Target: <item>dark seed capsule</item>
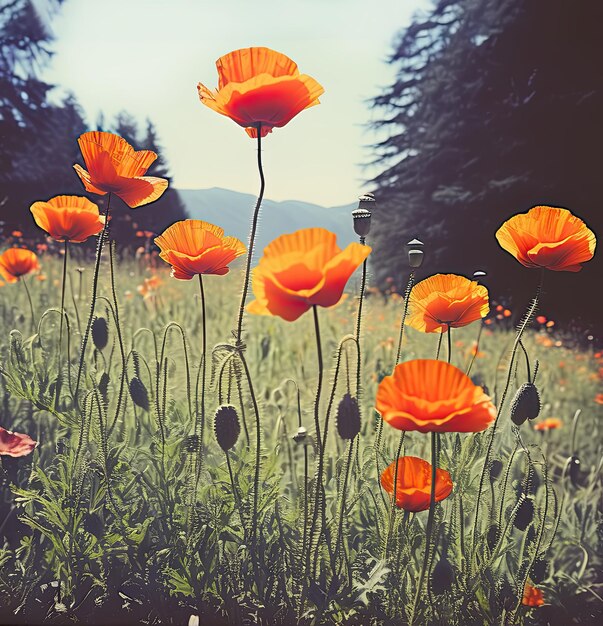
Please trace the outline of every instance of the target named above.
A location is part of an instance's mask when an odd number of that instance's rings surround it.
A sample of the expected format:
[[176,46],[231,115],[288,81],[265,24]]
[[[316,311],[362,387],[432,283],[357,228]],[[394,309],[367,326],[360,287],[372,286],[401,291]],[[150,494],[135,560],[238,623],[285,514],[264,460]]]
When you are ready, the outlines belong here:
[[214,420],[214,428],[217,441],[222,450],[225,452],[232,448],[235,445],[240,433],[240,425],[238,415],[234,406],[230,405],[223,405],[217,409]]
[[361,424],[360,419],[360,410],[357,400],[346,392],[339,404],[337,411],[336,421],[338,433],[341,438],[345,440],[351,440],[359,433]]
[[581,482],[580,459],[576,455],[572,455],[567,462],[567,472],[569,473],[570,481],[574,487],[579,487]]
[[446,557],[444,557],[438,561],[432,571],[432,590],[435,595],[441,595],[450,589],[454,581],[454,571],[450,563]]
[[131,379],[129,386],[130,395],[134,403],[134,404],[147,411],[149,410],[149,402],[148,393],[146,387],[138,377],[135,377]]
[[532,383],[524,383],[517,391],[512,401],[511,410],[511,420],[518,426],[524,423],[528,419],[535,419],[539,415],[541,407],[540,396],[537,387]]
[[358,235],[361,237],[365,237],[369,234],[370,230],[371,222],[371,213],[369,210],[362,208],[358,208],[352,212],[353,222],[353,226],[356,233]]
[[500,475],[502,471],[503,465],[502,461],[497,459],[493,459],[490,465],[490,479],[493,483]]
[[95,346],[99,351],[105,348],[108,342],[108,327],[107,320],[103,317],[96,317],[93,322],[91,331],[92,335],[93,342]]
[[486,538],[488,546],[491,552],[494,550],[497,543],[498,533],[498,527],[495,523],[489,527],[488,532]]
[[106,404],[108,400],[108,388],[110,380],[109,375],[104,371],[101,375],[98,385],[103,400]]
[[305,442],[307,438],[307,430],[305,427],[301,426],[298,429],[297,433],[293,436],[293,440],[298,444],[301,444]]
[[521,531],[525,531],[529,524],[532,522],[534,514],[534,506],[532,500],[524,497],[522,499],[518,509],[517,514],[514,520],[514,526]]
[[544,559],[537,559],[534,564],[531,571],[530,576],[533,582],[537,584],[542,582],[546,578],[548,566],[548,562]]

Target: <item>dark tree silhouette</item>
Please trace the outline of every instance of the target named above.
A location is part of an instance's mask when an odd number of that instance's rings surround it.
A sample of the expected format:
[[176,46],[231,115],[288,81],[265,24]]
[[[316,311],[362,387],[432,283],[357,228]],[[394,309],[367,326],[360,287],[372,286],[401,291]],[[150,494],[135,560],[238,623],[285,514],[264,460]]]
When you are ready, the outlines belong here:
[[[397,81],[372,102],[382,118],[375,126],[386,136],[376,147],[376,160],[383,169],[374,180],[379,208],[374,220],[376,241],[374,259],[378,279],[408,271],[403,243],[417,236],[427,244],[423,273],[454,272],[469,275],[479,269],[489,272],[485,281],[494,296],[511,299],[518,312],[535,289],[538,272],[525,269],[498,247],[493,234],[506,218],[540,204],[566,207],[585,220],[594,231],[603,234],[598,183],[603,129],[599,116],[603,106],[603,75],[599,69],[603,48],[600,26],[603,20],[603,4],[596,0],[529,0],[439,0],[429,14],[418,19],[401,34],[390,61],[398,67]],[[596,300],[591,297],[600,263],[596,258],[577,275],[559,273],[547,277],[543,307],[553,315],[596,320]]]

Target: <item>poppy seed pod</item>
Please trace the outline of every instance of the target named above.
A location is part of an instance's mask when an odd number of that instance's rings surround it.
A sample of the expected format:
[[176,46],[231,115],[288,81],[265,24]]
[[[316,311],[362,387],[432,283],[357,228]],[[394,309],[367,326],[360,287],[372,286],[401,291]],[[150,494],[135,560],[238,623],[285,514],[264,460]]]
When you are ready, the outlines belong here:
[[534,505],[532,500],[524,497],[523,496],[519,506],[513,523],[516,528],[521,531],[525,531],[529,524],[532,522],[534,514]]
[[304,443],[307,437],[307,430],[305,427],[301,426],[298,429],[297,433],[293,436],[293,440],[298,444]]
[[354,439],[360,430],[361,423],[359,406],[357,400],[347,392],[343,397],[338,406],[336,420],[337,428],[339,436],[345,440],[350,440]]
[[129,387],[130,395],[134,404],[147,411],[149,410],[149,402],[148,393],[146,388],[142,381],[137,377],[133,377],[129,383]]
[[103,400],[107,405],[108,399],[108,388],[110,380],[109,376],[105,371],[101,375],[98,385]]
[[432,572],[432,590],[435,595],[441,595],[450,589],[454,581],[454,571],[448,559],[444,556],[436,564]]
[[217,442],[223,451],[226,452],[232,448],[237,442],[240,432],[240,425],[238,415],[234,406],[230,405],[223,405],[217,409],[214,420],[214,429]]
[[366,237],[370,231],[372,213],[365,209],[358,208],[352,212],[353,222],[354,229],[357,235],[361,237]]
[[359,196],[359,200],[358,209],[364,209],[372,212],[376,206],[376,201],[373,193],[369,193],[371,192]]
[[406,244],[408,251],[408,262],[410,267],[414,269],[419,268],[422,264],[424,256],[423,247],[424,246],[423,242],[416,238],[414,238]]
[[93,342],[95,346],[98,350],[103,350],[106,346],[108,342],[108,325],[107,320],[103,317],[97,317],[93,320],[91,331]]
[[566,470],[569,474],[570,480],[574,487],[578,487],[580,484],[580,459],[576,455],[572,455],[566,462]]
[[524,423],[527,419],[535,419],[539,415],[541,407],[540,396],[537,388],[533,383],[529,382],[522,385],[517,391],[512,401],[510,414],[513,423],[519,426]]

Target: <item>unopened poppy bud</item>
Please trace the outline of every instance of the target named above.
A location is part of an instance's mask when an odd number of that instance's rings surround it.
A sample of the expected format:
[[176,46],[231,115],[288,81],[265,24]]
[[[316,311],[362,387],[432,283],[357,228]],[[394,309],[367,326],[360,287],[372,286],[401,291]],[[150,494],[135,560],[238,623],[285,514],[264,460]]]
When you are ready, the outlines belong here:
[[497,459],[493,459],[490,465],[490,479],[492,483],[500,476],[503,466],[503,462]]
[[535,419],[539,415],[541,407],[540,396],[537,387],[532,383],[524,383],[517,391],[512,401],[511,408],[511,418],[514,424],[519,426],[524,423],[527,419]]
[[548,562],[544,559],[537,559],[534,564],[531,571],[530,576],[533,582],[537,584],[542,582],[546,578],[548,566]]
[[354,229],[357,235],[361,237],[366,237],[370,231],[372,213],[366,209],[362,208],[358,208],[352,212],[353,222]]
[[200,437],[194,434],[186,437],[183,442],[183,446],[186,451],[190,453],[194,453],[198,450],[200,441]]
[[307,430],[305,427],[301,426],[298,429],[297,433],[293,436],[293,440],[298,444],[304,443],[306,439],[307,435]]
[[350,440],[354,439],[360,430],[361,423],[359,406],[357,400],[347,392],[343,397],[338,406],[336,420],[338,433],[341,438],[345,440]]
[[103,317],[96,317],[93,322],[91,331],[93,342],[95,346],[99,351],[105,348],[108,342],[108,327],[107,320]]
[[107,372],[102,372],[98,385],[101,395],[105,404],[109,403],[108,402],[108,387],[110,380],[110,378]]
[[359,196],[359,200],[358,209],[364,209],[372,212],[376,205],[376,201],[373,193],[369,193],[371,192]]
[[217,409],[214,420],[214,429],[217,442],[223,451],[226,452],[232,448],[237,442],[240,432],[240,425],[238,415],[234,406],[230,405],[223,405]]
[[424,255],[423,248],[424,245],[423,242],[416,238],[414,238],[406,244],[408,248],[408,260],[410,268],[419,268],[422,264]]
[[576,455],[572,455],[566,462],[566,470],[569,474],[570,480],[574,487],[578,487],[580,484],[580,459]]
[[436,564],[432,572],[432,590],[435,595],[441,595],[448,591],[451,588],[454,581],[454,570],[448,560],[444,555]]
[[130,395],[134,404],[147,411],[149,410],[149,402],[148,393],[146,388],[142,381],[137,377],[133,377],[130,382],[129,387]]
[[532,500],[524,497],[523,496],[513,523],[516,528],[521,531],[525,531],[529,524],[532,522],[534,514],[534,505]]

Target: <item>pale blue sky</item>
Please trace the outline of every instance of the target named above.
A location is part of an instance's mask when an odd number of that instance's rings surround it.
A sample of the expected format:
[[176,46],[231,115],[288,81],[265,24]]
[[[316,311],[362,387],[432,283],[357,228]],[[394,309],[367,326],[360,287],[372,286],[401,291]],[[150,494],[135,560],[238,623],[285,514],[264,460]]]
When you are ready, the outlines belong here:
[[274,130],[262,144],[267,184],[266,197],[277,200],[296,199],[328,206],[351,203],[367,188],[362,182],[374,172],[360,167],[372,156],[367,146],[375,141],[375,135],[364,126],[372,118],[366,101],[395,79],[394,69],[385,62],[398,31],[408,24],[414,12],[428,6],[428,0],[227,0],[208,2],[204,0],[67,0],[51,24],[56,38],[54,56],[43,77],[74,93],[92,124],[101,110],[110,118],[124,108],[143,123],[147,115],[155,122],[172,170],[174,186],[182,188],[222,187],[255,194],[258,186],[254,143],[237,124],[200,104],[195,86],[200,81],[213,89],[217,83],[215,59],[231,50],[251,46],[266,46],[290,56],[303,72],[312,76],[326,88],[319,105],[301,113],[284,128]]

